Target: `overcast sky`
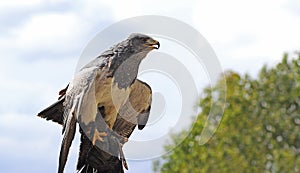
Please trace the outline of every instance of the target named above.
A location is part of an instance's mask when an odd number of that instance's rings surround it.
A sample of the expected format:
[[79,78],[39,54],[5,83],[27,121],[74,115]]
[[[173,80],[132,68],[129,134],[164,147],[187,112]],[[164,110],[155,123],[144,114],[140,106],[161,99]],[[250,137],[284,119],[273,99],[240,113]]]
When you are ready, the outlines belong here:
[[[127,18],[142,15],[161,15],[171,17],[183,21],[197,29],[207,40],[213,48],[224,70],[230,69],[243,73],[248,72],[254,77],[263,64],[273,65],[280,60],[284,52],[292,52],[299,49],[300,41],[300,0],[269,0],[261,1],[257,0],[247,1],[230,0],[224,1],[189,1],[159,0],[143,1],[136,0],[130,1],[91,1],[29,0],[10,0],[8,1],[0,1],[0,92],[1,96],[0,107],[0,160],[1,172],[28,172],[32,173],[43,172],[54,173],[57,168],[57,162],[61,139],[61,128],[57,125],[35,117],[40,110],[57,99],[57,93],[61,88],[65,87],[74,74],[79,56],[86,45],[97,33],[114,23]],[[151,161],[129,162],[130,172],[151,172]],[[73,172],[75,165],[78,149],[78,138],[72,148],[70,160],[67,165],[67,172]]]

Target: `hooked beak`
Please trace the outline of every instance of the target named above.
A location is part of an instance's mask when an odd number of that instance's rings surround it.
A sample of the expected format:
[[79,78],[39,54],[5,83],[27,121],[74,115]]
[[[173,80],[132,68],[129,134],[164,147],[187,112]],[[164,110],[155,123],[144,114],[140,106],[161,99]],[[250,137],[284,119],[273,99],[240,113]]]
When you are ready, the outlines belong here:
[[157,41],[153,39],[148,39],[146,43],[146,45],[153,49],[159,49],[160,45],[161,44]]

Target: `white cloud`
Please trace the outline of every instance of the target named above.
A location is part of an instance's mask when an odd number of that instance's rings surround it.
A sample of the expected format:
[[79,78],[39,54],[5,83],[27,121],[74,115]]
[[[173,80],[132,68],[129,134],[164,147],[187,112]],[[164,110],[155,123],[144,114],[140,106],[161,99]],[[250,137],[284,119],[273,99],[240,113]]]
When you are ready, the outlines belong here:
[[40,0],[29,0],[25,1],[21,0],[11,0],[7,1],[1,1],[0,7],[4,9],[5,8],[20,7],[26,8],[27,7],[39,5],[42,1]]
[[[283,7],[284,1],[255,1],[249,1],[247,2],[234,0],[226,1],[218,1],[200,1],[194,11],[193,19],[196,27],[205,36],[215,49],[220,60],[225,68],[229,68],[236,69],[241,72],[249,71],[251,72],[256,71],[261,67],[263,63],[273,63],[281,59],[282,52],[291,51],[299,49],[299,45],[300,35],[296,32],[300,30],[299,16],[294,16]],[[244,42],[238,42],[241,38]]]
[[161,15],[173,17],[184,21],[190,23],[191,21],[191,16],[194,5],[197,1],[193,0],[181,1],[166,0],[162,1],[158,0],[144,1],[135,0],[121,1],[117,0],[105,1],[101,1],[94,0],[90,1],[100,6],[104,6],[112,10],[113,19],[116,21],[124,19],[141,15]]
[[[16,34],[20,36],[18,43],[22,46],[24,46],[24,49],[29,49],[27,46],[34,47],[38,46],[37,43],[41,44],[47,44],[41,46],[51,46],[51,47],[55,46],[65,48],[64,46],[69,46],[67,45],[61,45],[61,40],[67,40],[70,42],[72,41],[71,36],[75,37],[75,41],[77,36],[79,27],[77,27],[79,21],[76,21],[76,17],[74,14],[70,13],[57,14],[53,13],[46,14],[41,14],[37,16],[33,16],[26,24],[21,30],[15,30]],[[49,44],[49,40],[51,41],[55,41],[54,43],[50,42]],[[58,39],[53,40],[53,37],[55,37]]]
[[[60,145],[62,137],[61,132],[61,126],[52,122],[48,122],[36,116],[32,115],[9,113],[0,115],[0,145],[1,149],[0,151],[0,155],[10,161],[9,165],[2,167],[2,171],[8,170],[14,172],[19,172],[23,170],[30,172],[30,170],[35,170],[32,172],[55,172],[57,168],[57,161],[59,154]],[[68,163],[66,169],[67,172],[74,172],[77,159],[78,155],[78,151],[79,139],[77,135],[70,150]],[[27,164],[21,164],[16,168],[11,168],[12,164],[16,162],[14,161],[19,161]]]
[[[55,153],[49,153],[48,156],[41,154],[45,151],[50,150],[55,151],[55,147],[53,144],[59,144],[57,139],[55,139],[58,135],[54,134],[59,134],[60,128],[58,128],[58,125],[54,125],[49,123],[39,121],[38,117],[34,116],[30,116],[23,114],[8,113],[0,115],[0,125],[1,129],[0,136],[1,139],[0,146],[2,148],[1,155],[9,155],[12,153],[19,153],[19,157],[28,158],[34,158],[53,157]],[[31,153],[36,153],[34,155]],[[2,130],[5,129],[5,131]]]
[[0,80],[2,81],[0,84],[0,93],[3,99],[0,108],[0,113],[12,112],[25,113],[30,113],[34,115],[38,113],[42,107],[52,103],[57,99],[59,90],[65,87],[74,74],[77,60],[76,58],[47,59],[41,59],[34,61],[23,61],[14,57],[10,57],[5,60],[5,64],[0,63]]
[[287,0],[289,1],[285,1],[284,7],[288,9],[287,10],[295,15],[300,16],[300,1],[296,0]]
[[17,50],[23,52],[30,52],[42,50],[46,50],[50,52],[54,51],[59,52],[68,50],[72,50],[79,47],[80,40],[81,36],[85,34],[84,31],[88,25],[86,23],[84,20],[78,20],[78,18],[75,14],[71,13],[64,13],[60,14],[52,13],[48,13],[44,14],[40,14],[29,19],[24,25],[14,29],[10,30],[11,37],[5,37],[2,39],[0,39],[0,45],[5,48],[9,51]]

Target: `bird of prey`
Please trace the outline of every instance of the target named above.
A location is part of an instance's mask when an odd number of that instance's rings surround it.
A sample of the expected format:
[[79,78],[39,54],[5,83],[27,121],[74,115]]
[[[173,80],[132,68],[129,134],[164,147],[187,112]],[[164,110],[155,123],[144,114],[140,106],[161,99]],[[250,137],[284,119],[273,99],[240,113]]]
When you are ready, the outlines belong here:
[[[152,92],[150,87],[145,83],[137,79],[138,69],[141,62],[151,50],[160,48],[159,42],[146,35],[140,34],[131,34],[127,39],[117,44],[86,65],[75,75],[73,79],[66,88],[60,91],[60,96],[57,102],[40,112],[38,116],[58,123],[63,125],[63,139],[60,152],[59,160],[58,173],[63,173],[70,147],[72,143],[76,130],[76,123],[78,123],[80,128],[81,138],[80,150],[77,169],[82,172],[123,172],[122,165],[118,159],[118,154],[126,169],[127,167],[126,162],[121,148],[133,131],[137,124],[139,130],[143,129],[148,121],[151,105]],[[110,165],[117,165],[111,169]],[[110,162],[113,164],[105,164]]]

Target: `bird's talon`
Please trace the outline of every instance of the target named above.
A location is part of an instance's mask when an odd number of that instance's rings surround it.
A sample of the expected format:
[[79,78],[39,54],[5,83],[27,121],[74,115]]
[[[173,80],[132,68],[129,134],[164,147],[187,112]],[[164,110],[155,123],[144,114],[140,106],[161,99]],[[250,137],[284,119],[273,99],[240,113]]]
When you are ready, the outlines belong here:
[[100,132],[96,129],[95,128],[95,132],[93,137],[92,144],[95,145],[97,140],[102,141],[100,142],[104,142],[104,139],[101,137],[106,137],[107,135],[107,133],[105,132]]

